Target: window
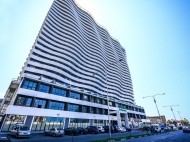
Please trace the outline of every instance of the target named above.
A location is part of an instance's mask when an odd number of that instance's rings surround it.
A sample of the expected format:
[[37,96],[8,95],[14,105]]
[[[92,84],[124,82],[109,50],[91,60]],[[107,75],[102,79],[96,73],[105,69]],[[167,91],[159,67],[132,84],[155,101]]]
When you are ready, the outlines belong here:
[[90,113],[95,113],[94,108],[92,106],[90,109]]
[[93,97],[91,97],[91,102],[95,102],[95,98]]
[[34,107],[41,108],[45,108],[46,100],[36,99],[34,103]]
[[83,100],[88,101],[88,96],[86,95],[84,95]]
[[80,94],[72,92],[70,92],[70,98],[79,99],[80,99]]
[[57,88],[54,87],[52,93],[52,94],[62,96],[66,96],[66,90],[61,89]]
[[68,111],[80,112],[79,111],[79,105],[69,104],[68,105]]
[[39,91],[42,92],[48,93],[49,91],[50,86],[44,84],[40,84]]
[[98,97],[97,99],[97,103],[100,104],[101,104],[101,101]]
[[112,106],[113,105],[112,102],[109,102],[109,105]]
[[19,96],[16,102],[16,105],[26,106],[30,106],[32,101],[32,98],[29,97]]
[[57,102],[51,101],[50,100],[49,109],[62,110],[64,110],[64,103]]
[[83,108],[82,112],[88,113],[87,112],[87,106],[83,106]]
[[97,108],[97,114],[101,114],[101,109],[99,108]]
[[28,89],[31,90],[36,90],[37,82],[32,81],[28,80],[24,80],[24,82],[22,86],[22,88]]
[[102,100],[102,102],[105,106],[106,104],[106,100]]

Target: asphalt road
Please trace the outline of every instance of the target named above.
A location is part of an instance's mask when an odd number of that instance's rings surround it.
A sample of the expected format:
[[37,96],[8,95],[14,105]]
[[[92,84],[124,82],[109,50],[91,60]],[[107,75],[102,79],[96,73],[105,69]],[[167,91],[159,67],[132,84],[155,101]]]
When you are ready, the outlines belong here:
[[[15,137],[11,136],[10,137],[11,141],[13,142],[88,142],[94,140],[98,140],[105,139],[109,138],[109,133],[104,133],[100,134],[91,134],[83,135],[73,136],[73,137],[68,135],[62,136],[64,137],[59,137],[45,136],[42,134],[32,134],[30,138],[20,138],[16,139]],[[130,135],[130,133],[131,132],[126,132],[124,133],[113,133],[112,136],[114,138],[122,136],[126,136]],[[133,135],[141,134],[145,134],[147,132],[132,132],[131,134]],[[0,137],[7,136],[5,135],[0,135]],[[73,141],[72,140],[73,138]]]
[[183,131],[181,130],[177,131],[176,131],[162,134],[150,136],[145,137],[135,138],[129,140],[125,140],[121,142],[190,142],[190,133],[183,133]]
[[[10,136],[12,142],[87,142],[94,140],[96,140],[107,139],[109,136],[108,132],[103,134],[90,134],[86,135],[70,136],[66,135],[62,137],[59,137],[45,136],[42,134],[32,134],[30,138],[21,138],[17,139],[14,137]],[[180,130],[178,131],[170,132],[162,134],[150,136],[143,137],[130,139],[126,140],[122,140],[121,142],[190,142],[190,133],[183,133],[182,130]],[[112,134],[112,137],[116,138],[117,137],[130,135],[129,131],[124,133],[116,133]],[[133,132],[130,134],[134,135],[143,134],[147,132]],[[4,136],[6,135],[0,135],[0,137]],[[72,140],[73,138],[73,141]]]

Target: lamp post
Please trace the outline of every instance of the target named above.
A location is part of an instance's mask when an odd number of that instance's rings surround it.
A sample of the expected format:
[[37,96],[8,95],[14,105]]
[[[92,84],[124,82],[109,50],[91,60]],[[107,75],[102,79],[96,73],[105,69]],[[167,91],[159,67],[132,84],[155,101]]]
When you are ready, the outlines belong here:
[[149,97],[153,97],[154,102],[156,106],[160,119],[160,122],[162,122],[162,119],[159,112],[156,101],[155,96],[160,95],[165,95],[165,93],[161,94],[158,94],[150,96],[147,96],[143,97],[143,99]]
[[57,114],[57,126],[58,124],[58,118],[60,114]]
[[[109,102],[108,88],[108,70],[106,67],[106,90],[107,94],[106,92],[107,96],[107,100],[108,112],[108,116],[109,130],[109,137],[111,140],[111,131],[110,126],[111,128],[110,123],[110,115]],[[112,65],[116,63],[120,62],[124,59],[121,59],[116,62],[111,64]],[[93,77],[94,76],[98,73],[98,71],[95,73],[93,73]],[[109,64],[108,67],[109,69]]]
[[177,111],[180,117],[181,121],[182,124],[182,119],[180,113],[180,111]]
[[162,106],[165,107],[170,107],[172,112],[175,119],[176,121],[176,118],[173,111],[172,106],[180,106],[178,105],[172,105],[168,106]]
[[95,119],[96,117],[94,115],[94,124],[96,127],[95,123]]

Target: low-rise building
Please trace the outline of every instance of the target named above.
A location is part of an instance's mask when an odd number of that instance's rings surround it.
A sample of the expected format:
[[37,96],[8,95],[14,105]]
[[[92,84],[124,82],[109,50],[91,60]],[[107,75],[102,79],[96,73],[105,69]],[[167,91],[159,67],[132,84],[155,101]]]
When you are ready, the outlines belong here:
[[[159,116],[147,116],[147,120],[148,118],[152,124],[165,123],[166,122],[166,118],[165,115],[163,115]],[[160,121],[160,116],[161,118],[161,119]]]

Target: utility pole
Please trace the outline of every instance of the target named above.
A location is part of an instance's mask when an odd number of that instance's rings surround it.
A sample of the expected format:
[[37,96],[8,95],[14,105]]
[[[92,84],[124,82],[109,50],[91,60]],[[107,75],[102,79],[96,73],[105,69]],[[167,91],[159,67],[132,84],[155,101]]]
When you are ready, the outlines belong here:
[[153,97],[153,99],[157,109],[159,117],[160,117],[160,123],[162,123],[162,119],[160,115],[160,113],[158,109],[158,107],[156,101],[155,96],[160,95],[165,95],[165,93],[161,94],[158,94],[150,96],[147,96],[143,97],[143,99],[149,97]]

